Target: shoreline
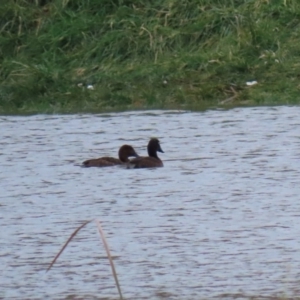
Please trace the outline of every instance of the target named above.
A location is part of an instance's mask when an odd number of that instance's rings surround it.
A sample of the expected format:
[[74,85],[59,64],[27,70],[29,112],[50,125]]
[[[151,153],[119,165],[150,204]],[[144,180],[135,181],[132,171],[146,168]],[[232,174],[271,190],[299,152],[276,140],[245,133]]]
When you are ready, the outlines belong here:
[[151,4],[123,2],[117,4],[78,0],[74,3],[57,4],[52,1],[27,1],[16,4],[8,2],[3,8],[3,14],[0,22],[1,34],[0,67],[0,114],[38,113],[103,112],[107,110],[132,109],[148,109],[154,107],[171,107],[181,109],[180,107],[250,105],[292,105],[300,103],[299,64],[300,23],[299,19],[300,3],[295,0],[279,3],[246,3],[202,1],[201,6],[197,1],[183,2],[155,1]]

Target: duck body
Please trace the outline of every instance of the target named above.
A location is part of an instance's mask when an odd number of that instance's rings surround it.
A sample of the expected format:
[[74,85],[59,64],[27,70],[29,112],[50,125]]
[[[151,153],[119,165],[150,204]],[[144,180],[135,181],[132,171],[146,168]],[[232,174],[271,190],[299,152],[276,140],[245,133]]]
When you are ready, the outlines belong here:
[[138,155],[132,146],[128,145],[124,145],[122,146],[121,146],[118,153],[119,159],[118,158],[110,157],[102,157],[95,159],[90,159],[83,162],[82,165],[84,167],[107,167],[112,166],[125,164],[129,161],[129,157],[138,157]]
[[157,156],[157,152],[159,152],[164,153],[164,152],[161,147],[160,144],[159,140],[155,138],[151,138],[147,146],[148,156],[144,157],[139,157],[132,159],[128,162],[128,168],[150,168],[163,167],[163,163],[159,157]]

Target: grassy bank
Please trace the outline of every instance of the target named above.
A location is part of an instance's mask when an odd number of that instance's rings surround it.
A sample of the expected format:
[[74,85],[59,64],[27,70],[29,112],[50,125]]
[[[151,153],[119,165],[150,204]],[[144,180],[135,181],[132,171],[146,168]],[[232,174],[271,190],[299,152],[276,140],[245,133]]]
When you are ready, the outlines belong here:
[[[181,107],[185,105],[226,104],[269,104],[300,103],[300,1],[296,0],[162,0],[144,1],[138,0],[8,0],[1,4],[0,18],[0,112],[45,112],[100,111],[106,109],[159,107]],[[257,85],[247,86],[245,82],[257,80]],[[87,85],[92,85],[94,89],[88,89]]]

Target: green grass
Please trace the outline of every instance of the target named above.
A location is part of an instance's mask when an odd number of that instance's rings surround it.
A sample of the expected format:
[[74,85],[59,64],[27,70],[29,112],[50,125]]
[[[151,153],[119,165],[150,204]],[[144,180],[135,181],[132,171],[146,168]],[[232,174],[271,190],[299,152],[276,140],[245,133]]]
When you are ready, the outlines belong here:
[[[147,1],[113,0],[8,0],[0,9],[0,113],[73,112],[152,108],[175,108],[217,105],[221,103],[257,105],[298,104],[300,88],[300,1],[296,0],[160,0]],[[246,81],[257,80],[258,85],[247,87]],[[94,90],[87,90],[87,84],[93,84]]]

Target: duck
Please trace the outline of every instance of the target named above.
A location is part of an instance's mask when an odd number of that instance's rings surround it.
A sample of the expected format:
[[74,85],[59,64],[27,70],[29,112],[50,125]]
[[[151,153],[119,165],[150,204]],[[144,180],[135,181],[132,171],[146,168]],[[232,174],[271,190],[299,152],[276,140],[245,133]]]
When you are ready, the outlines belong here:
[[139,157],[135,150],[134,149],[131,145],[122,145],[119,150],[118,154],[119,158],[109,157],[102,157],[95,159],[90,159],[83,162],[82,165],[84,167],[107,167],[112,166],[125,164],[129,161],[129,157]]
[[148,168],[163,167],[163,163],[159,157],[157,156],[157,152],[159,152],[164,153],[164,152],[161,147],[160,144],[159,140],[156,138],[151,138],[147,146],[148,156],[144,157],[139,157],[132,159],[127,163],[127,167],[130,168]]

